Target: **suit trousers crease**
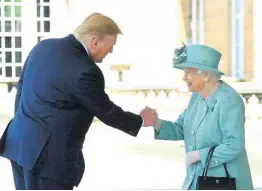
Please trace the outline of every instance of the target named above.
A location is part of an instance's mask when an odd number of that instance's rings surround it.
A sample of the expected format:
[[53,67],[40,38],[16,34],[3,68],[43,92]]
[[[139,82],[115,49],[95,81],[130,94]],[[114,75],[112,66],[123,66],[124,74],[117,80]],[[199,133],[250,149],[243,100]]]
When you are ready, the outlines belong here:
[[39,172],[34,171],[37,169],[34,169],[31,171],[24,169],[15,162],[13,161],[11,161],[12,170],[13,174],[14,181],[16,190],[73,190],[73,186],[67,185],[62,184],[54,181],[47,178],[41,177]]
[[51,178],[41,176],[41,171],[43,170],[44,166],[44,160],[45,162],[48,156],[48,142],[47,142],[42,151],[33,169],[31,170],[27,170],[22,167],[15,162],[11,161],[13,176],[16,189],[17,190],[73,190],[74,185],[66,185],[50,179]]

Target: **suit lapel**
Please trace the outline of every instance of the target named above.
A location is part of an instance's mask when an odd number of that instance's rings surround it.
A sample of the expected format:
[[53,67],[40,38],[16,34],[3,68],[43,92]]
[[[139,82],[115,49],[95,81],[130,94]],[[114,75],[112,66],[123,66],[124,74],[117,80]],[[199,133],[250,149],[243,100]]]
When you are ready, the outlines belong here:
[[195,129],[196,131],[201,124],[205,117],[208,111],[208,106],[204,100],[203,98],[199,98],[201,99],[200,101],[201,103],[199,105],[199,110],[198,108],[199,114],[196,120],[195,125]]

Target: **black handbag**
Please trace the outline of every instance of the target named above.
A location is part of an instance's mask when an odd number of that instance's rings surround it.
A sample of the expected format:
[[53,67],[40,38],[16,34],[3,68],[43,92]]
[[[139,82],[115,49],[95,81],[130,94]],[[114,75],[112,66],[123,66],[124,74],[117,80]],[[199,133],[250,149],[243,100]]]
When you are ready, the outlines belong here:
[[224,168],[226,173],[226,177],[217,177],[207,176],[207,174],[210,162],[214,151],[216,147],[215,146],[210,149],[208,154],[207,157],[204,169],[202,175],[203,176],[198,176],[197,184],[196,189],[199,190],[236,190],[236,185],[235,178],[231,178],[228,171],[225,163],[223,163]]
[[10,120],[5,129],[3,134],[2,135],[0,139],[0,155],[4,152],[5,146],[5,144],[6,134],[9,126],[12,121],[13,120]]

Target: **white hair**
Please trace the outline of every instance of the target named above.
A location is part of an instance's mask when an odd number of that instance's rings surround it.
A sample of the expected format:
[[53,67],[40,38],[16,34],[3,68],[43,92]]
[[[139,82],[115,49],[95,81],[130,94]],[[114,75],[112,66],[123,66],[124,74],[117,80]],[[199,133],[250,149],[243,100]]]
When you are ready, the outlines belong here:
[[220,80],[221,78],[221,74],[217,72],[210,71],[200,70],[200,69],[196,72],[204,76],[210,76],[210,80],[215,83],[216,82]]

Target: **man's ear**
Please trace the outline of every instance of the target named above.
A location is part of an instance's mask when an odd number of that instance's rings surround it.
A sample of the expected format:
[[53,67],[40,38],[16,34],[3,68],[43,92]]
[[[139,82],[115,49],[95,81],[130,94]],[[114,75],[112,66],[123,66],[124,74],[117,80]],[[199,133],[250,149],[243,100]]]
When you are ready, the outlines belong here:
[[92,37],[91,42],[90,40],[90,44],[93,49],[97,47],[99,39],[98,37]]

